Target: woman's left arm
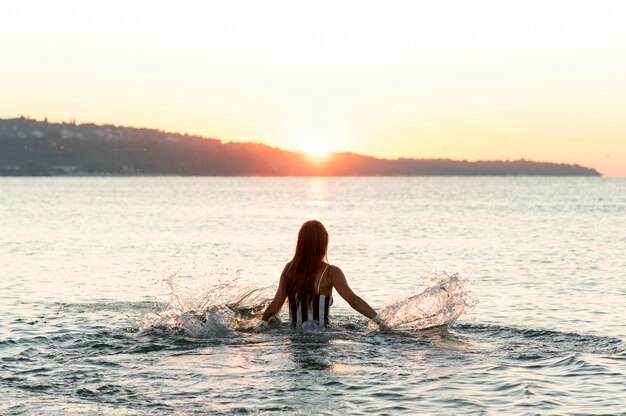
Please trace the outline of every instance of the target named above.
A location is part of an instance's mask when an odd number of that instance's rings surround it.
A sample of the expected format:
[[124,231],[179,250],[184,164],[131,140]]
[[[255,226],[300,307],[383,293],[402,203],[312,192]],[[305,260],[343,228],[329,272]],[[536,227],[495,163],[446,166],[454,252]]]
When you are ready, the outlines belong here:
[[278,313],[282,307],[284,303],[286,298],[285,283],[285,274],[283,269],[283,273],[281,275],[278,288],[274,298],[268,306],[265,311],[262,317],[262,321],[267,322],[270,318]]

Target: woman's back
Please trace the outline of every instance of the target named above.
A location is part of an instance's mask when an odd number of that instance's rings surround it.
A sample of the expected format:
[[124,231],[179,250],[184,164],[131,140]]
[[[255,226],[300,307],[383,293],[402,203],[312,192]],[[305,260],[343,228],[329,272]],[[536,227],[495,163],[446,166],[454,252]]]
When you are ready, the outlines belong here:
[[288,296],[290,321],[292,328],[298,328],[305,322],[313,322],[326,327],[329,325],[329,317],[330,307],[333,303],[332,294],[332,283],[329,277],[329,270],[331,266],[322,262],[321,272],[316,279],[317,283],[314,285],[315,291],[310,296],[308,305],[298,301],[296,296]]

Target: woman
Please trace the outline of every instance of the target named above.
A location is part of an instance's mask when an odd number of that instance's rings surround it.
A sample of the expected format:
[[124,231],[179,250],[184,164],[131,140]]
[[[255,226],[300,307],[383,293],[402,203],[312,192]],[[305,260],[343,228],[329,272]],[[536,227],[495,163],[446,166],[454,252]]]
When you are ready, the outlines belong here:
[[329,309],[332,304],[332,291],[334,287],[341,297],[346,300],[351,307],[363,315],[371,319],[383,330],[389,329],[377,313],[362,299],[351,290],[341,269],[326,262],[327,258],[328,234],[323,225],[318,221],[312,220],[304,223],[300,229],[294,257],[285,267],[281,275],[277,292],[273,300],[268,306],[263,315],[261,325],[266,326],[269,319],[279,312],[287,298],[289,302],[290,319],[292,328],[297,328],[305,322],[315,322],[327,326],[329,322]]

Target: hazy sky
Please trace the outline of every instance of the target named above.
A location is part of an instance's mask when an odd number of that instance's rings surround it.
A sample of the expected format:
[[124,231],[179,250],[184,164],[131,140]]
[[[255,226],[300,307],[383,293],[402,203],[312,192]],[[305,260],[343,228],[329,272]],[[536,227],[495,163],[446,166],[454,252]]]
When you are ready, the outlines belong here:
[[333,150],[349,150],[382,157],[446,157],[464,159],[528,159],[578,163],[598,168],[603,174],[626,177],[626,1],[464,1],[454,2],[346,1],[227,1],[219,2],[121,2],[15,1],[2,4],[0,32],[0,118],[24,115],[58,121],[109,123],[193,133],[233,141],[258,141],[288,149],[304,149],[316,142]]

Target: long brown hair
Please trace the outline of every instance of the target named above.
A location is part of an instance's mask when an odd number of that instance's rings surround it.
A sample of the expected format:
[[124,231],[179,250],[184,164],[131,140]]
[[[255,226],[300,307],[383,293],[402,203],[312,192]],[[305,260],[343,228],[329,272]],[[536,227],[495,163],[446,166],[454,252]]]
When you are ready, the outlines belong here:
[[287,265],[283,273],[285,274],[285,290],[290,302],[302,302],[306,305],[314,291],[313,285],[317,273],[324,259],[326,259],[328,243],[328,234],[321,222],[315,220],[311,220],[304,223],[299,230],[297,243],[295,253],[293,258]]

